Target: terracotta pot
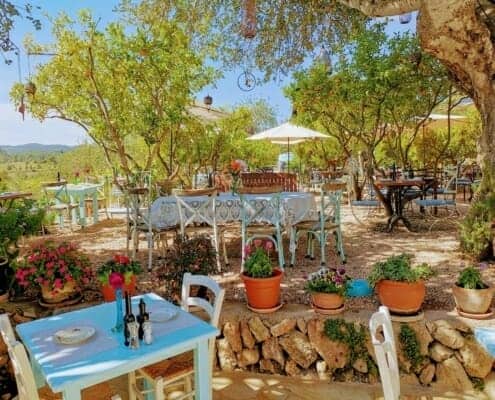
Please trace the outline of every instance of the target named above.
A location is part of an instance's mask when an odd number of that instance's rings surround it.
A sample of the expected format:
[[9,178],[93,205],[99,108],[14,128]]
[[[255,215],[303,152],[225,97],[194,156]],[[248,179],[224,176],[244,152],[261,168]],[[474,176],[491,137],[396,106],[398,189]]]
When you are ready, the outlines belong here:
[[457,308],[467,313],[474,314],[484,314],[489,310],[494,292],[494,289],[490,287],[485,289],[466,289],[455,285],[452,287],[452,291]]
[[426,291],[424,281],[412,282],[404,282],[389,280],[380,280],[375,287],[381,304],[386,306],[393,312],[405,314],[409,314],[417,312],[421,307],[425,297]]
[[[102,293],[104,300],[104,301],[109,302],[115,301],[115,291],[111,285],[107,284],[108,285],[102,285],[101,288]],[[123,295],[126,291],[129,292],[131,296],[135,294],[136,290],[136,275],[132,275],[129,284],[124,284],[123,291],[122,289]]]
[[334,293],[330,293],[312,292],[311,295],[313,304],[317,307],[323,309],[335,309],[339,308],[343,305],[344,301],[344,296]]
[[253,308],[260,309],[267,309],[276,307],[280,302],[280,285],[283,273],[280,269],[274,269],[272,277],[266,278],[254,278],[247,276],[243,273],[241,275],[241,279],[243,280],[249,305]]
[[49,303],[59,303],[69,299],[74,296],[78,289],[78,287],[75,281],[65,282],[65,285],[59,289],[52,289],[52,285],[48,284],[49,285],[41,285],[41,294],[44,302]]

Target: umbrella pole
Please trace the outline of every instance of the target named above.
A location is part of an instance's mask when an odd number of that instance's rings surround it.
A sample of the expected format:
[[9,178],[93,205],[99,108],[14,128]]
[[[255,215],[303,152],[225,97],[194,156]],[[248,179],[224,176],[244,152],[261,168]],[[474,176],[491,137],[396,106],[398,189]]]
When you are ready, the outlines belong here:
[[288,136],[287,141],[287,173],[291,172],[290,171],[290,139]]

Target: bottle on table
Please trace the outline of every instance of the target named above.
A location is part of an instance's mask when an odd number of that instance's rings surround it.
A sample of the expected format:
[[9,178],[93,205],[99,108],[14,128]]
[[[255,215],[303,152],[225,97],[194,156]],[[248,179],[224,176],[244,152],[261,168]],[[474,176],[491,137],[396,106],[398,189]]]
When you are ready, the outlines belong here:
[[125,340],[124,344],[129,347],[131,340],[131,329],[130,331],[131,324],[135,323],[135,318],[132,312],[131,300],[129,292],[125,292],[125,300],[126,312],[124,318],[124,332]]
[[139,314],[137,317],[137,321],[139,324],[138,334],[139,340],[143,340],[144,338],[144,323],[149,320],[149,314],[146,310],[146,304],[142,298],[141,297],[139,304]]

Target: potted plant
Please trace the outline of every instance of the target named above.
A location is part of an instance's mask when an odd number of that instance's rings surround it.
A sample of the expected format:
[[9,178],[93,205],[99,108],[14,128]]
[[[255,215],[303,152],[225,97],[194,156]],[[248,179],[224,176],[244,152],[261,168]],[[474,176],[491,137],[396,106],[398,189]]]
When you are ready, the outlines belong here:
[[455,285],[453,286],[452,291],[458,311],[470,314],[484,314],[488,312],[490,307],[494,291],[493,289],[483,282],[480,270],[481,269],[474,266],[468,266],[461,271]]
[[131,259],[124,255],[116,254],[112,259],[99,266],[96,273],[97,277],[101,284],[101,290],[105,301],[110,302],[116,300],[115,291],[115,285],[113,281],[117,279],[123,282],[122,292],[128,292],[132,295],[135,294],[136,278],[136,274],[141,273],[141,267],[139,262]]
[[88,284],[94,275],[88,259],[84,254],[77,250],[77,246],[73,243],[64,243],[56,244],[49,241],[35,247],[32,252],[21,260],[17,265],[15,275],[17,281],[21,287],[27,287],[32,284],[37,285],[41,288],[41,295],[44,302],[49,303],[57,303],[70,299],[81,290],[81,284]]
[[425,263],[414,266],[411,265],[411,255],[407,254],[401,254],[392,256],[383,261],[375,263],[371,272],[368,278],[370,285],[376,289],[380,302],[387,307],[393,312],[407,314],[416,313],[421,308],[426,292],[424,280],[433,275],[433,271],[429,265]]
[[331,269],[323,268],[318,271],[309,275],[306,288],[310,293],[313,305],[317,309],[339,312],[343,311],[343,306],[350,279],[346,274],[345,268]]
[[266,310],[273,309],[280,304],[280,285],[283,273],[280,269],[271,267],[272,265],[269,254],[268,254],[273,246],[272,242],[267,242],[267,246],[261,246],[255,247],[254,250],[248,245],[245,250],[248,257],[245,262],[244,267],[244,271],[240,274],[245,286],[248,303],[250,307],[256,310]]

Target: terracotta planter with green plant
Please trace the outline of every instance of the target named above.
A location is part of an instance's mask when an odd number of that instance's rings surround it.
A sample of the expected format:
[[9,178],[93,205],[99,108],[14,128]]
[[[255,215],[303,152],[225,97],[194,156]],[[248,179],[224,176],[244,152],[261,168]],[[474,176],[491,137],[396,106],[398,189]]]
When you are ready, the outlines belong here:
[[345,268],[329,269],[323,268],[318,271],[309,275],[306,287],[311,296],[312,303],[317,309],[328,310],[338,310],[342,311],[347,289],[350,279],[346,274]]
[[101,284],[101,289],[103,297],[106,302],[114,301],[116,297],[115,292],[114,285],[112,285],[112,280],[118,275],[123,284],[123,293],[127,292],[131,295],[135,295],[136,275],[141,272],[141,267],[139,262],[131,259],[124,255],[117,254],[110,260],[98,267],[97,272],[97,277]]
[[484,314],[488,312],[491,304],[494,292],[493,288],[483,282],[480,270],[481,269],[474,266],[470,266],[463,269],[460,273],[456,283],[453,287],[452,291],[458,311],[470,314],[474,314],[474,318],[478,314]]
[[411,265],[411,255],[407,254],[400,254],[388,258],[384,261],[375,263],[371,272],[368,278],[370,285],[375,288],[381,304],[385,305],[393,312],[403,314],[412,314],[419,311],[424,300],[426,292],[424,280],[433,275],[433,271],[429,265],[425,263],[414,266]]
[[245,286],[248,303],[252,309],[267,310],[277,307],[280,303],[280,284],[284,273],[278,268],[273,268],[270,258],[264,247],[257,247],[253,251],[245,249],[250,253],[245,262],[244,269],[241,276]]

